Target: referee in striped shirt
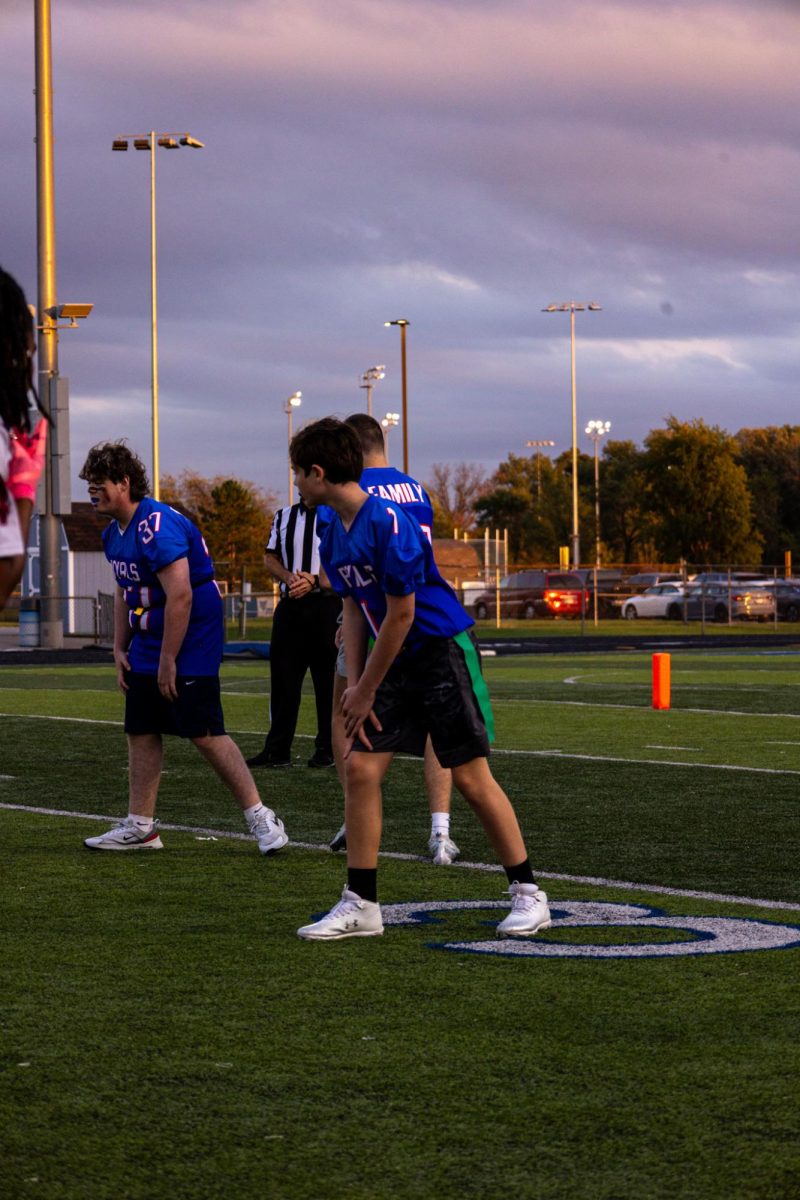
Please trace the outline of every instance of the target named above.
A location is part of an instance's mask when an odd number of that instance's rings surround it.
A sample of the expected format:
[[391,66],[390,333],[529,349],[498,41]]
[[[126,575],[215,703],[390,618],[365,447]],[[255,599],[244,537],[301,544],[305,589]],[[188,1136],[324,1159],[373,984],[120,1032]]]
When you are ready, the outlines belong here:
[[341,602],[331,589],[320,589],[319,538],[316,531],[316,513],[301,502],[279,509],[275,514],[265,553],[265,567],[280,584],[280,599],[275,611],[270,649],[270,727],[262,752],[246,761],[250,767],[287,767],[291,765],[291,750],[299,712],[303,680],[310,669],[316,700],[317,730],[314,753],[308,761],[308,767],[322,768],[332,766],[331,726],[333,681],[337,652],[335,637]]

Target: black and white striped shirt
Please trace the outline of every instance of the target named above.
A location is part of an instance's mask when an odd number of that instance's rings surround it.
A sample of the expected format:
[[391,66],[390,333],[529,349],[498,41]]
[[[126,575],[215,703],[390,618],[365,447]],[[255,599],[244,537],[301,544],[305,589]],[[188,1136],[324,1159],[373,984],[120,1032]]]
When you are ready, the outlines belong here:
[[[316,511],[307,509],[301,501],[293,505],[282,507],[275,512],[266,551],[277,556],[286,570],[308,572],[317,576],[320,570],[319,539],[316,533]],[[280,594],[286,596],[288,589],[286,584],[280,583]]]

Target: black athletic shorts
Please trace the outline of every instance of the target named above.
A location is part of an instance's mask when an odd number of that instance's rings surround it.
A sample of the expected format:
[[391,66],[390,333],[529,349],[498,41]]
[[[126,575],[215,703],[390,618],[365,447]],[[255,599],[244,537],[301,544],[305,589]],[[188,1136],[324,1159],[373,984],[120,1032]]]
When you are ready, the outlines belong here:
[[[453,638],[432,638],[413,654],[400,654],[378,689],[373,708],[383,728],[378,732],[368,719],[363,729],[375,752],[403,752],[421,757],[429,734],[437,757],[442,767],[457,767],[480,757],[488,757],[490,743],[494,738],[494,726],[487,688],[483,679],[477,642],[473,634],[467,630]],[[354,749],[366,752],[367,748],[356,738]]]
[[178,698],[174,701],[166,700],[159,691],[156,675],[132,672],[126,672],[125,732],[132,735],[160,733],[187,738],[224,735],[225,731],[218,676],[182,676],[177,678]]

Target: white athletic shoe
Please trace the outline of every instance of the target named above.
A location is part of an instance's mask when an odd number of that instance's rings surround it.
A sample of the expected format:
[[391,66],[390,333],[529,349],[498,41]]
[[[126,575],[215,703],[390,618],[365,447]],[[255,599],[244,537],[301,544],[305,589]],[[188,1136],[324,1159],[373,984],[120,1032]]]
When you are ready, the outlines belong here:
[[288,844],[289,839],[285,832],[284,825],[271,809],[265,808],[255,821],[250,830],[257,842],[260,852],[265,855],[272,855]]
[[428,850],[432,857],[434,865],[444,866],[451,865],[461,852],[452,839],[442,832],[431,836],[428,843]]
[[163,844],[158,833],[158,821],[154,822],[151,830],[147,833],[142,833],[130,818],[126,817],[115,827],[101,835],[85,839],[83,844],[88,848],[95,850],[114,850],[118,851],[137,850],[155,850],[163,848]]
[[546,894],[534,884],[512,882],[508,891],[512,898],[511,912],[497,927],[497,935],[501,937],[522,937],[531,936],[542,930],[550,929],[551,919]]
[[308,940],[332,940],[350,937],[382,936],[384,930],[379,903],[364,900],[345,886],[340,901],[318,922],[301,927],[297,932],[299,937]]
[[346,850],[347,840],[346,825],[343,824],[329,843],[329,849],[333,852],[337,852],[342,850]]

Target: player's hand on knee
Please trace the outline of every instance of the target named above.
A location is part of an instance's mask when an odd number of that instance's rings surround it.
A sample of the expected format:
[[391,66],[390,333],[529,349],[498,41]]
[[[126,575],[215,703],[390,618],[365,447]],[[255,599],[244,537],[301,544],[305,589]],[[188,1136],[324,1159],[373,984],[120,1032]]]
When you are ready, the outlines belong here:
[[380,728],[372,708],[375,694],[373,690],[366,690],[358,684],[353,687],[348,687],[343,694],[341,707],[345,725],[345,731],[348,736],[355,736],[360,728],[368,718],[372,720],[374,727]]

